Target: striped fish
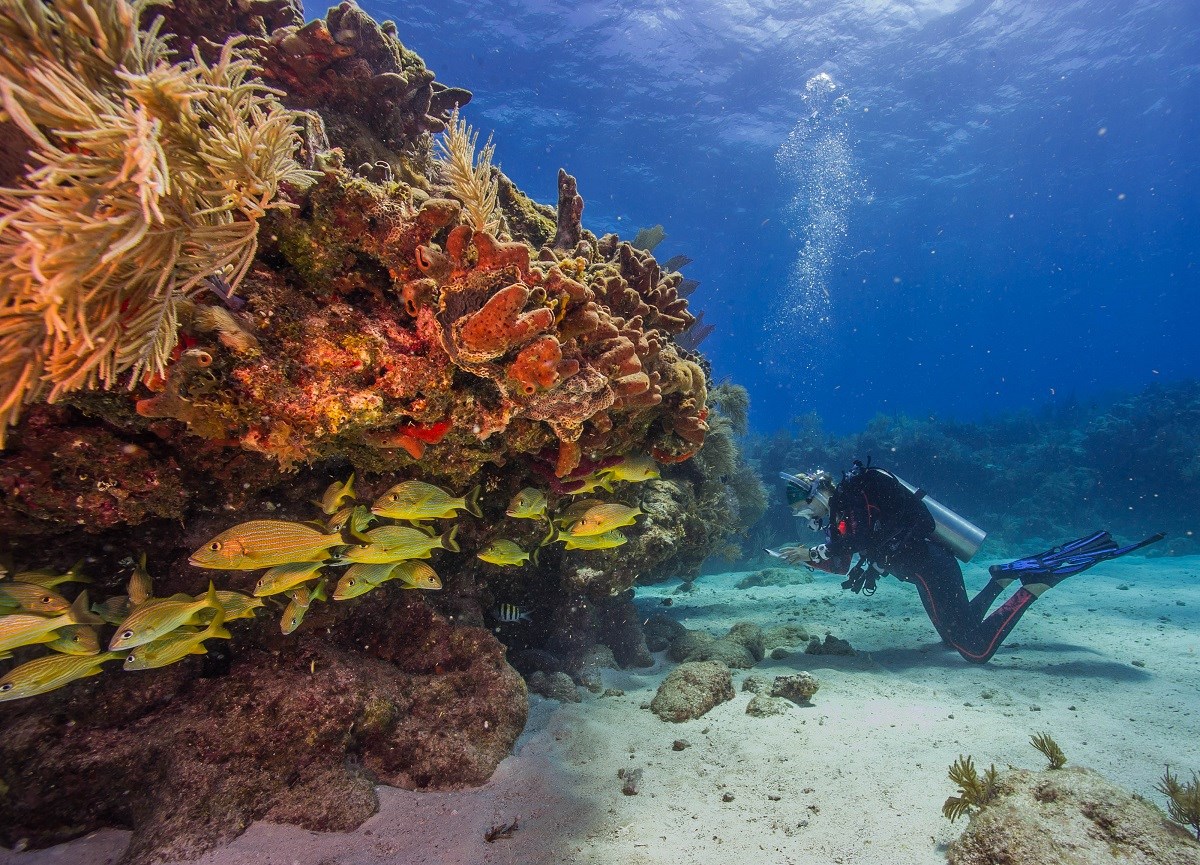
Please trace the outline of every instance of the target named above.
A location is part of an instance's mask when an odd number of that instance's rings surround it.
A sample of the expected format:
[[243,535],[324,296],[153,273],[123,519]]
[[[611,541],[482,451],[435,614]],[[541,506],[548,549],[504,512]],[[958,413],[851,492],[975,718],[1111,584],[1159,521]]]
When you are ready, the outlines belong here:
[[195,615],[206,609],[224,610],[213,585],[210,581],[208,593],[197,601],[186,595],[179,599],[153,599],[136,606],[126,619],[119,625],[109,644],[109,651],[124,651],[150,642],[185,624]]
[[43,569],[19,572],[12,575],[12,579],[51,588],[69,582],[91,583],[92,579],[82,576],[81,571],[84,562],[81,560],[73,565],[67,572],[59,574],[55,571]]
[[232,639],[232,635],[224,627],[224,613],[219,608],[212,621],[205,629],[197,631],[173,631],[148,643],[136,647],[126,655],[123,667],[127,671],[153,669],[169,665],[183,659],[190,654],[207,654],[207,649],[202,645],[205,640],[215,638]]
[[637,516],[643,513],[638,507],[633,507],[618,503],[606,503],[589,508],[569,530],[570,535],[575,537],[601,535],[621,527],[634,524]]
[[79,625],[69,625],[56,631],[56,639],[45,644],[51,650],[65,654],[74,655],[97,655],[100,651],[100,646],[98,632],[95,626],[84,624]]
[[556,540],[564,543],[564,549],[571,549],[594,550],[607,549],[622,545],[628,541],[626,537],[618,528],[611,531],[596,535],[559,535]]
[[352,565],[343,575],[335,588],[333,599],[341,601],[357,597],[374,589],[382,582],[388,579],[392,571],[397,567],[398,563],[393,561],[378,563],[360,563]]
[[418,561],[404,561],[394,567],[392,571],[386,579],[400,581],[405,588],[429,590],[438,590],[442,588],[442,583],[439,576],[428,564]]
[[324,514],[331,515],[338,511],[343,504],[354,500],[355,496],[354,485],[355,476],[353,471],[346,482],[335,481],[328,486],[319,502],[315,502],[322,510]]
[[379,563],[431,557],[433,549],[442,548],[456,553],[460,549],[455,539],[458,528],[456,524],[444,535],[431,537],[418,529],[402,526],[384,526],[368,531],[364,536],[370,543],[359,546],[352,546],[342,553],[342,560],[363,563]]
[[0,582],[0,603],[7,602],[5,606],[14,606],[22,612],[46,615],[61,614],[70,607],[70,602],[55,590],[43,586],[21,581],[6,581]]
[[108,652],[89,656],[54,654],[38,658],[16,667],[0,678],[0,701],[10,701],[26,698],[54,690],[76,680],[99,674],[104,663],[124,657],[122,652]]
[[523,622],[532,622],[530,614],[526,609],[510,603],[500,603],[493,612],[493,616],[500,622],[509,624]]
[[315,562],[302,562],[279,565],[270,569],[260,578],[255,587],[254,594],[257,598],[281,593],[294,588],[299,585],[314,579],[324,564],[323,560]]
[[421,481],[409,480],[393,486],[374,502],[371,509],[373,514],[394,519],[421,520],[454,517],[459,509],[464,510],[476,517],[483,516],[478,503],[480,487],[476,487],[463,497],[455,497],[442,488]]
[[321,561],[329,557],[331,548],[345,543],[340,533],[324,533],[310,525],[294,522],[271,520],[256,520],[240,524],[223,532],[193,553],[188,559],[192,565],[205,568],[228,570],[251,570],[298,562]]
[[86,624],[97,624],[102,621],[99,617],[89,612],[86,590],[80,594],[63,615],[50,617],[23,613],[0,615],[0,653],[22,646],[51,642],[58,638],[56,630],[69,625]]
[[[252,597],[243,593],[229,590],[217,590],[216,595],[219,602],[224,611],[224,622],[247,618],[254,618],[254,610],[265,606],[264,602],[258,598]],[[205,596],[201,594],[194,597],[194,600],[199,600]]]

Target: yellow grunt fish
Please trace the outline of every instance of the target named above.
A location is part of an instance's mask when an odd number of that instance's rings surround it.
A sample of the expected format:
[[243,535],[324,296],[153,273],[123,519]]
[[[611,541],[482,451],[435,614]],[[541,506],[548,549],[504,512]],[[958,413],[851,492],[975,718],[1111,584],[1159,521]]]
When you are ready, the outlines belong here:
[[622,545],[627,542],[627,538],[617,528],[603,534],[575,536],[571,535],[562,535],[556,539],[563,542],[565,549],[573,549],[592,550],[607,549]]
[[514,518],[527,519],[541,519],[546,515],[547,501],[544,493],[540,490],[530,487],[523,489],[513,496],[506,510],[507,515]]
[[361,505],[346,505],[330,517],[326,525],[326,530],[332,532],[348,528],[351,533],[357,536],[366,531],[372,523],[378,521],[377,517],[371,513],[369,507]]
[[[239,619],[254,618],[254,610],[264,606],[264,601],[239,592],[227,590],[217,590],[216,595],[224,614],[225,623]],[[194,600],[199,600],[206,596],[202,594],[194,597]]]
[[397,565],[386,579],[399,581],[403,583],[405,588],[428,590],[441,590],[442,582],[436,573],[428,564],[418,561],[406,561]]
[[50,617],[24,613],[17,613],[0,616],[0,652],[23,646],[51,642],[59,637],[54,632],[58,629],[69,625],[86,624],[99,624],[101,619],[88,611],[87,591],[81,593],[66,611],[62,615]]
[[109,644],[109,651],[124,651],[150,642],[186,623],[195,615],[206,609],[221,610],[224,617],[223,607],[210,580],[208,593],[197,601],[186,595],[181,599],[153,599],[136,606],[125,620],[119,625]]
[[579,486],[571,491],[570,495],[583,495],[595,492],[598,489],[602,489],[608,492],[612,492],[611,480],[608,476],[600,474],[596,474],[583,478]]
[[255,586],[254,594],[257,598],[281,593],[316,578],[324,563],[320,562],[310,562],[292,563],[276,566],[267,571],[259,580]]
[[354,484],[355,476],[353,471],[345,482],[333,482],[328,486],[319,502],[315,502],[326,515],[332,515],[346,502],[353,501],[355,497]]
[[299,607],[307,610],[314,601],[328,601],[326,591],[327,579],[323,577],[311,587],[307,584],[299,586],[287,593],[289,599]]
[[284,635],[288,635],[294,632],[302,623],[310,606],[304,606],[297,602],[293,597],[285,608],[280,621],[280,627],[281,631]]
[[639,508],[616,503],[597,505],[588,509],[577,522],[572,525],[569,531],[570,535],[575,537],[599,535],[621,527],[634,524],[637,516],[643,513]]
[[130,601],[134,606],[152,598],[152,580],[146,568],[146,554],[142,552],[138,563],[135,567],[127,585],[127,593]]
[[577,521],[591,508],[606,503],[599,499],[593,498],[587,498],[574,501],[553,515],[552,522],[562,528],[566,528]]
[[343,575],[335,588],[333,599],[340,601],[357,597],[370,591],[386,580],[399,563],[394,561],[369,564],[363,563],[352,565]]
[[91,579],[82,576],[81,571],[83,564],[82,560],[73,565],[67,572],[60,574],[51,570],[43,569],[20,572],[12,575],[12,579],[43,586],[47,588],[52,588],[68,582],[91,583]]
[[10,607],[15,606],[19,611],[44,615],[60,614],[70,607],[70,603],[62,595],[50,588],[22,581],[0,581],[0,602]]
[[413,520],[423,520],[453,517],[460,508],[477,517],[483,516],[478,503],[480,487],[476,487],[465,496],[456,498],[442,488],[421,481],[411,480],[393,486],[375,501],[371,509],[373,514],[394,519]]
[[643,455],[641,456],[627,456],[619,463],[602,469],[600,473],[608,476],[609,480],[631,482],[635,483],[660,478],[659,464],[649,456]]
[[38,658],[16,667],[0,678],[0,701],[10,701],[30,697],[56,689],[76,680],[99,674],[104,663],[121,658],[124,654],[116,651],[91,656],[54,654]]
[[81,625],[69,625],[56,631],[57,638],[45,644],[51,650],[65,654],[74,655],[94,655],[99,653],[100,647],[98,632],[95,626],[83,624]]
[[115,596],[100,603],[94,604],[91,609],[93,613],[97,614],[105,623],[112,625],[118,625],[132,612],[133,604],[127,596]]
[[475,555],[480,559],[491,564],[502,566],[510,566],[521,565],[530,560],[530,554],[524,550],[513,541],[506,539],[497,539]]
[[404,526],[382,526],[366,533],[369,544],[349,547],[342,555],[342,560],[361,563],[379,563],[421,558],[430,558],[434,549],[440,548],[459,553],[460,548],[455,540],[458,526],[454,525],[445,535],[431,537],[418,529]]
[[325,534],[315,528],[301,523],[271,520],[256,520],[240,524],[222,533],[192,554],[188,560],[192,565],[211,569],[234,570],[251,570],[298,562],[321,561],[329,557],[331,548],[346,543],[339,533]]
[[148,643],[135,647],[126,655],[123,667],[127,671],[150,669],[166,666],[181,660],[190,654],[206,654],[208,650],[202,645],[205,640],[215,638],[232,639],[232,636],[224,626],[224,610],[218,609],[213,619],[205,629],[197,631],[173,631]]

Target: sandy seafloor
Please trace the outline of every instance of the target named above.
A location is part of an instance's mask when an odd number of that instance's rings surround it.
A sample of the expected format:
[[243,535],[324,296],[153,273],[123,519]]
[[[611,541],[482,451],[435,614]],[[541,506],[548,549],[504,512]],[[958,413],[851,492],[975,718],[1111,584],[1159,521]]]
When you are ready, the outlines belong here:
[[[945,772],[960,754],[972,754],[978,766],[1043,768],[1045,759],[1028,744],[1031,733],[1050,731],[1072,763],[1087,766],[1162,805],[1154,787],[1168,762],[1186,778],[1200,767],[1200,557],[1144,559],[1130,556],[1072,578],[1037,601],[989,665],[969,665],[939,643],[912,587],[888,578],[870,599],[843,592],[832,575],[791,587],[735,589],[745,571],[702,577],[691,594],[676,594],[677,582],[638,589],[643,611],[669,613],[688,627],[721,635],[735,622],[749,619],[765,627],[792,622],[848,640],[860,653],[853,658],[796,654],[733,674],[737,696],[694,722],[666,724],[645,708],[671,664],[661,657],[651,669],[605,672],[605,686],[625,690],[621,697],[586,694],[581,705],[531,698],[530,721],[515,751],[482,788],[450,793],[416,793],[380,787],[381,811],[354,832],[325,834],[257,822],[243,836],[195,861],[209,865],[351,865],[484,863],[658,865],[727,865],[731,862],[935,865],[945,862],[945,847],[965,827],[941,816],[942,802],[955,791]],[[771,677],[801,670],[813,672],[822,684],[810,707],[792,706],[784,716],[757,718],[744,712],[751,695],[739,690],[745,674]],[[52,850],[0,855],[0,863],[22,865],[113,862],[126,842],[125,832],[105,831]],[[623,795],[618,769],[643,769],[639,794]],[[509,838],[485,843],[488,828],[519,819],[519,829]],[[982,584],[988,560],[967,566],[968,586]],[[672,750],[677,738],[690,743],[683,751]]]

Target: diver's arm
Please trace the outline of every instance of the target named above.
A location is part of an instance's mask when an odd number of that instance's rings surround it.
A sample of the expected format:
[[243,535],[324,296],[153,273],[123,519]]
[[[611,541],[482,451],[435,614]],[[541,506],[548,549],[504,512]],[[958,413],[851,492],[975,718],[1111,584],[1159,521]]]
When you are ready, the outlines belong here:
[[790,564],[803,564],[811,568],[837,574],[846,574],[849,570],[851,555],[836,556],[831,554],[827,544],[823,543],[810,547],[797,546],[784,548],[780,551],[782,557]]

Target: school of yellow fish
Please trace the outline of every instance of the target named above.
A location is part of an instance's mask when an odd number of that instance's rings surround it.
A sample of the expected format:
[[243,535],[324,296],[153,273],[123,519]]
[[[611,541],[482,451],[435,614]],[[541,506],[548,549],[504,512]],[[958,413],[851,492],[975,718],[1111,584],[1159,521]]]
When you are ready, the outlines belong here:
[[[437,549],[458,553],[457,524],[440,534],[426,524],[431,520],[457,518],[459,510],[480,518],[479,487],[460,497],[424,481],[407,480],[390,487],[369,506],[356,503],[353,474],[344,482],[331,483],[317,504],[326,519],[306,523],[276,520],[250,520],[223,531],[189,556],[191,565],[212,570],[264,570],[251,595],[209,587],[206,593],[155,598],[144,555],[135,563],[124,594],[90,606],[86,589],[70,602],[55,588],[68,583],[90,583],[77,565],[64,573],[43,570],[8,573],[0,567],[0,660],[11,658],[14,650],[41,644],[51,652],[16,666],[0,676],[0,702],[31,697],[100,673],[107,662],[123,659],[125,671],[153,669],[175,663],[192,654],[206,654],[205,640],[232,638],[225,625],[237,619],[253,617],[269,596],[288,598],[280,618],[281,633],[290,634],[300,626],[313,602],[357,598],[393,580],[406,589],[438,590],[443,586],[437,572],[426,562]],[[628,540],[619,529],[634,524],[641,511],[635,507],[583,497],[551,515],[545,492],[527,487],[513,496],[505,512],[511,519],[547,520],[549,531],[538,546],[560,541],[566,549],[596,550],[617,547]],[[615,481],[639,482],[659,477],[657,464],[648,457],[629,457],[588,477],[576,495],[611,489]],[[537,562],[537,548],[526,550],[508,538],[496,537],[475,554],[482,561],[505,568]],[[116,628],[105,651],[101,651],[99,627],[106,624]],[[345,567],[330,594],[331,570]],[[408,523],[380,523],[383,519]]]

